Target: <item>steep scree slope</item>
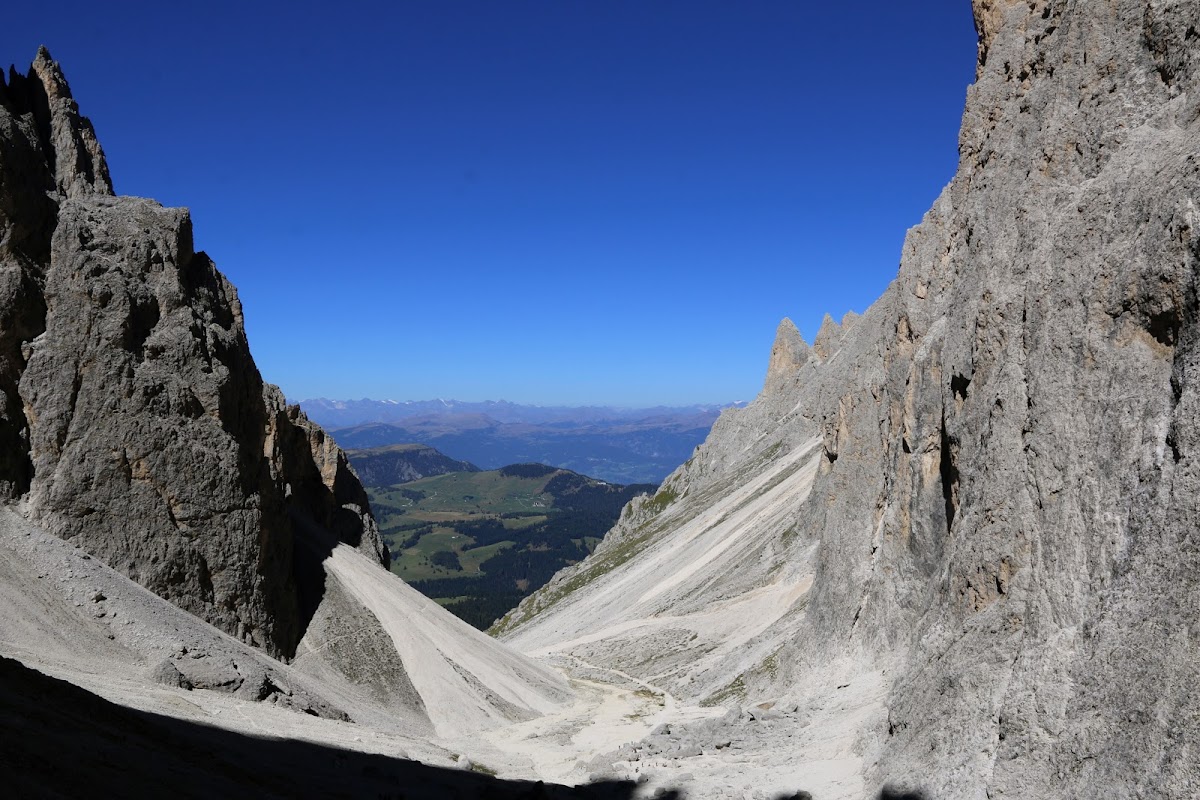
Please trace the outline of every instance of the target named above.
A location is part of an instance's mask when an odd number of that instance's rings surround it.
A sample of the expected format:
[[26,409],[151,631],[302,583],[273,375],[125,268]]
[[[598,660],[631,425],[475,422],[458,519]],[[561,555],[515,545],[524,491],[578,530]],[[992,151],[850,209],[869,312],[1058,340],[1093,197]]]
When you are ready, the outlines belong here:
[[790,697],[816,713],[858,676],[875,675],[888,689],[883,706],[862,721],[855,748],[866,787],[895,782],[924,786],[938,797],[1197,796],[1200,765],[1193,743],[1200,734],[1200,424],[1197,271],[1200,266],[1200,1],[975,0],[980,71],[966,98],[957,175],[904,243],[900,275],[863,317],[827,323],[807,353],[783,325],[764,392],[748,409],[725,412],[697,456],[668,479],[658,497],[635,504],[592,557],[560,575],[500,624],[508,641],[529,651],[564,653],[656,682],[685,700],[754,702]]

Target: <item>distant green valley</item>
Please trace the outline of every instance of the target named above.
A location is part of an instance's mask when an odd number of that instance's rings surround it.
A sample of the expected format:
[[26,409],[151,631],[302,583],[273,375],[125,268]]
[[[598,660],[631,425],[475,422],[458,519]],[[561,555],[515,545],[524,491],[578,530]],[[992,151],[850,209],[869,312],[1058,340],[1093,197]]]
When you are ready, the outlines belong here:
[[[382,534],[392,554],[392,570],[416,588],[474,626],[484,630],[533,591],[545,584],[558,570],[587,556],[616,522],[624,505],[636,495],[655,491],[655,484],[615,485],[569,471],[539,464],[519,464],[488,471],[455,471],[391,485],[366,487]],[[385,474],[378,464],[395,459],[397,449],[374,448],[350,452],[352,466],[372,463],[371,475]],[[420,458],[429,464],[434,461],[429,452],[420,451]]]

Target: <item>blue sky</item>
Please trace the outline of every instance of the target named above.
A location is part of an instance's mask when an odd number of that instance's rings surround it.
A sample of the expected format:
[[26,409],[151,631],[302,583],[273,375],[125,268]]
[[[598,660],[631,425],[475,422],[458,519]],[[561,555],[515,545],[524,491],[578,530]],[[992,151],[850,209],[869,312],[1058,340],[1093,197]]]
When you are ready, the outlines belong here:
[[895,275],[903,239],[954,173],[960,111],[974,70],[975,46],[969,1],[827,3],[594,0],[435,0],[391,3],[22,3],[5,10],[0,59],[24,70],[42,42],[62,64],[84,114],[93,118],[119,192],[192,208],[197,247],[208,252],[240,290],[252,349],[265,378],[292,397],[496,400],[543,404],[678,404],[750,399],[760,387],[776,323],[789,315],[810,341],[824,315],[865,310]]

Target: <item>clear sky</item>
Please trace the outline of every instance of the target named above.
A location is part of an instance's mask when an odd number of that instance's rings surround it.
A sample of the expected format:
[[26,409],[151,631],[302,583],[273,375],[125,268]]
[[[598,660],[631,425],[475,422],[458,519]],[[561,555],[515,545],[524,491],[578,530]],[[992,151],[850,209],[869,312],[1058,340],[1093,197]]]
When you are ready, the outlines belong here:
[[760,388],[776,324],[789,315],[810,342],[824,315],[865,310],[895,275],[905,230],[916,224],[955,170],[958,125],[976,54],[969,1],[810,3],[799,0],[424,0],[420,2],[96,3],[13,3],[0,26],[0,60],[26,70],[40,42],[50,47],[105,147],[117,191],[192,208],[197,248],[207,251],[240,290],[252,350],[266,379],[281,385],[288,397],[497,400],[543,404],[679,404],[750,399]]

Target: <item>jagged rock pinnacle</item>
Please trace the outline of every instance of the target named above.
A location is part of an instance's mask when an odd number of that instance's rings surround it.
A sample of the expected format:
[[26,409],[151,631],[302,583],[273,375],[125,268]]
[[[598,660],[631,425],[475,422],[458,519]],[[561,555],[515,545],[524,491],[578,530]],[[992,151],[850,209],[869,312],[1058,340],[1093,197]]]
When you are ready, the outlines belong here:
[[782,378],[792,374],[807,362],[810,356],[810,348],[790,318],[785,317],[779,324],[771,353],[764,386],[769,387]]
[[[50,189],[64,199],[94,195],[113,195],[113,188],[106,160],[90,120],[81,115],[59,64],[53,60],[47,48],[41,45],[27,75],[21,75],[11,68],[8,84],[0,93],[0,106],[10,124],[21,129],[21,138],[29,140],[45,153],[53,180]],[[14,136],[9,135],[8,148],[18,146]]]
[[822,324],[814,340],[813,350],[821,360],[827,360],[837,348],[842,335],[842,329],[830,315],[826,314],[823,319]]
[[44,95],[34,108],[42,133],[47,139],[55,158],[55,174],[58,191],[67,198],[92,194],[113,195],[113,188],[106,160],[90,120],[80,114],[59,64],[53,61],[47,48],[41,45],[28,75],[31,80],[35,77],[40,83]]

